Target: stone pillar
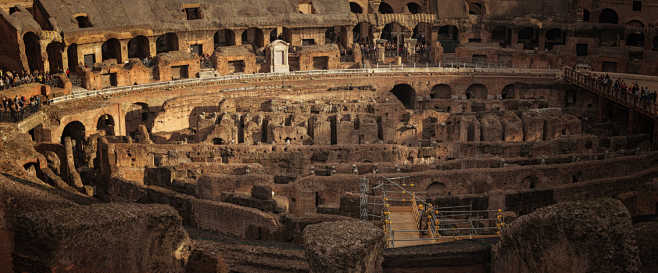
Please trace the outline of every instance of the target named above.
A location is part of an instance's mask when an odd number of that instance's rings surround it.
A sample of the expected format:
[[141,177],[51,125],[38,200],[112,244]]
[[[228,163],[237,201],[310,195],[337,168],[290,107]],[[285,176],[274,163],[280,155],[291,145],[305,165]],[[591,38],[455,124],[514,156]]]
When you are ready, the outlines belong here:
[[272,41],[270,39],[270,32],[273,30],[271,29],[266,29],[262,31],[263,33],[263,47],[267,47]]
[[40,45],[40,51],[42,63],[42,67],[41,68],[44,72],[48,73],[50,70],[49,58],[48,57],[47,48],[48,44],[44,43],[46,42],[42,40],[39,41]]
[[518,31],[514,29],[510,29],[511,35],[510,43],[511,43],[512,48],[516,48],[518,43]]
[[150,57],[155,57],[157,54],[157,37],[153,36],[149,36],[148,38],[149,46],[149,53]]
[[[73,150],[72,141],[70,137],[65,137],[64,144],[65,151],[66,155],[66,162],[68,174],[68,182],[76,188],[80,189],[84,188],[80,175],[75,167]],[[82,143],[76,143],[76,149],[80,149],[79,145],[82,145]]]
[[242,40],[242,35],[245,30],[246,29],[236,29],[232,31],[234,31],[234,35],[235,43],[233,44],[237,45],[235,46],[242,45],[243,41]]
[[345,44],[344,45],[345,48],[351,48],[354,42],[352,28],[349,26],[345,26],[343,32],[344,38],[342,39]]
[[120,55],[118,60],[117,61],[118,64],[122,64],[127,62],[128,60],[128,44],[129,40],[123,39],[124,40],[119,40],[120,44]]
[[369,273],[382,272],[383,251],[385,242],[382,229],[363,221],[349,220],[347,221],[325,222],[307,226],[304,230],[304,241],[305,255],[308,261],[312,273]]

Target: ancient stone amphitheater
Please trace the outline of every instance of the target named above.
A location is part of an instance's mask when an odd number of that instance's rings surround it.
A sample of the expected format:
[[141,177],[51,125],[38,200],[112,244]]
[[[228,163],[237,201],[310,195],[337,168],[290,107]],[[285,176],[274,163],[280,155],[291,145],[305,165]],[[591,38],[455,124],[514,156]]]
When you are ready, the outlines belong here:
[[653,91],[658,89],[657,1],[475,0],[228,0],[220,1],[198,0],[0,0],[0,81],[25,73],[42,73],[52,80],[24,81],[0,92],[0,97],[44,98],[19,108],[3,106],[0,117],[0,272],[476,272],[658,272],[658,178],[658,114]]

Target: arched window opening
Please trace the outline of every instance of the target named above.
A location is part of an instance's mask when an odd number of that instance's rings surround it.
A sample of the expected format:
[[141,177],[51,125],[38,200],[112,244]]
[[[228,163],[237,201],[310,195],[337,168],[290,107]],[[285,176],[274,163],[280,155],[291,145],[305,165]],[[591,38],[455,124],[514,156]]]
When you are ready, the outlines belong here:
[[63,130],[60,143],[65,146],[65,138],[68,137],[71,139],[72,148],[74,157],[74,160],[76,167],[79,166],[80,159],[84,158],[83,157],[83,148],[85,137],[85,127],[80,121],[74,121],[67,124]]
[[467,99],[487,99],[488,93],[487,87],[482,84],[474,84],[470,86],[469,86],[467,90],[466,91],[466,95]]
[[410,31],[398,23],[394,22],[385,25],[383,31],[382,29],[381,39],[387,40],[393,42],[397,42],[399,36],[401,39],[404,37],[403,32],[409,33]]
[[88,17],[89,16],[78,16],[74,18],[77,21],[79,29],[80,28],[88,28],[93,27],[93,26]]
[[135,58],[144,59],[148,57],[149,57],[150,51],[149,53],[150,49],[148,38],[145,37],[140,35],[132,39],[128,42],[128,57],[131,58]]
[[413,14],[422,13],[423,9],[422,10],[422,6],[417,3],[413,2],[411,2],[407,4],[407,8],[411,14]]
[[380,14],[390,14],[394,13],[394,11],[392,7],[388,4],[385,2],[381,2],[378,10]]
[[69,44],[67,51],[68,63],[68,67],[70,71],[76,71],[78,67],[78,55],[77,44],[71,44],[70,46]]
[[430,96],[432,99],[450,99],[452,95],[452,91],[450,86],[446,84],[438,84],[433,87],[431,91]]
[[104,114],[98,119],[97,126],[97,131],[104,131],[107,136],[114,136],[115,134],[114,126],[115,126],[114,120],[112,116],[108,114]]
[[225,141],[221,138],[214,138],[213,140],[213,144],[216,145],[224,145],[225,143]]
[[51,73],[56,73],[63,72],[63,65],[62,54],[64,51],[64,44],[57,42],[51,42],[47,47],[46,51],[47,51],[49,63],[49,68]]
[[618,24],[618,17],[617,13],[613,10],[608,8],[602,10],[599,16],[599,23],[616,24]]
[[250,28],[242,32],[242,43],[245,44],[250,44],[256,48],[259,48],[264,46],[263,35],[263,31],[257,28]]
[[355,14],[362,14],[363,12],[363,8],[357,3],[353,2],[349,2],[350,7],[350,11]]
[[23,37],[23,41],[25,46],[25,53],[27,58],[29,70],[32,71],[42,71],[43,62],[41,56],[41,48],[39,38],[35,33],[31,32],[27,32]]
[[235,45],[235,34],[232,30],[228,29],[218,30],[214,35],[214,44],[215,48],[222,46],[231,46]]
[[502,91],[502,99],[514,99],[516,94],[515,93],[515,86],[512,84],[505,86]]
[[511,43],[511,29],[507,27],[503,26],[496,26],[492,32],[492,40],[498,42],[502,48],[509,46]]
[[397,84],[391,91],[403,105],[404,105],[406,109],[415,109],[416,95],[415,91],[410,85],[406,84]]
[[107,60],[114,59],[118,62],[120,61],[121,57],[121,47],[120,43],[117,39],[113,38],[105,42],[102,46],[102,59],[103,61]]

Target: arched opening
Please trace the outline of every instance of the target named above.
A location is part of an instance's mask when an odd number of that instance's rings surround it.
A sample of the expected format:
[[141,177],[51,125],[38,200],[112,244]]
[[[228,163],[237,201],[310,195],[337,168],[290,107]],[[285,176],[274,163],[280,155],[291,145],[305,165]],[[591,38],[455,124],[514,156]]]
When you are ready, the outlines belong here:
[[213,140],[213,144],[216,145],[224,145],[225,143],[225,141],[221,138],[214,138]]
[[389,4],[385,2],[381,2],[378,10],[380,14],[389,14],[394,13],[394,12],[393,8]]
[[417,39],[419,45],[420,44],[427,44],[431,38],[431,26],[430,24],[421,22],[416,25],[413,31],[412,38]]
[[626,46],[630,46],[643,47],[644,45],[644,34],[642,33],[632,33],[628,35],[626,41]]
[[555,28],[546,32],[546,35],[545,48],[551,51],[554,45],[564,45],[566,37],[565,37],[564,33],[561,29]]
[[452,95],[452,91],[450,86],[446,84],[438,84],[433,87],[431,91],[430,95],[432,99],[450,99]]
[[57,42],[51,42],[47,47],[46,51],[48,52],[49,68],[51,73],[56,73],[63,72],[63,65],[62,54],[64,50],[64,44]]
[[616,24],[618,24],[618,15],[613,9],[607,8],[602,10],[599,16],[599,23]]
[[33,176],[37,176],[38,171],[39,167],[37,163],[35,162],[30,162],[23,165],[24,169],[28,174],[29,175]]
[[405,36],[401,33],[409,33],[411,32],[400,24],[395,22],[390,23],[385,25],[383,31],[382,29],[381,39],[387,40],[393,42],[397,42],[398,36],[402,39]]
[[[83,153],[83,148],[85,137],[85,127],[80,121],[74,121],[67,124],[64,129],[61,138],[61,144],[65,146],[65,138],[68,137],[71,139],[72,149],[74,155],[74,159],[80,159]],[[77,167],[79,163],[79,160],[74,160],[74,161]]]
[[68,67],[70,71],[76,71],[78,67],[78,55],[77,44],[71,44],[70,46],[69,44],[67,51],[68,63]]
[[89,16],[78,16],[74,18],[77,21],[79,29],[80,28],[88,28],[93,26],[90,21],[88,17]]
[[411,2],[407,4],[407,9],[408,9],[410,13],[415,14],[424,12],[423,11],[422,6],[417,3],[413,2]]
[[372,36],[371,29],[369,24],[365,22],[363,22],[358,24],[352,29],[353,37],[353,41],[358,42],[361,44],[367,44],[369,40],[370,41]]
[[487,99],[488,93],[487,87],[482,84],[472,84],[472,85],[468,87],[466,91],[466,95],[467,99]]
[[276,40],[278,40],[278,36],[277,29],[273,29],[272,31],[271,29],[269,36],[270,42],[272,42]]
[[523,188],[530,189],[534,189],[538,186],[539,180],[537,177],[537,176],[532,175],[524,178],[521,183]]
[[214,44],[215,48],[222,46],[231,46],[235,45],[235,34],[232,30],[228,29],[218,30],[214,35]]
[[357,3],[353,2],[349,2],[350,7],[350,11],[355,14],[362,14],[363,12],[363,8]]
[[250,44],[256,48],[259,48],[264,46],[263,39],[263,31],[257,28],[250,28],[242,32],[242,43],[245,44]]
[[502,99],[514,99],[516,96],[515,91],[516,93],[515,86],[512,84],[508,84],[510,85],[505,86],[502,91]]
[[483,15],[484,12],[483,7],[481,3],[470,3],[469,6],[469,14],[473,15],[477,15],[479,16]]
[[582,18],[583,22],[589,22],[590,20],[590,11],[586,9],[583,9],[583,13]]
[[501,47],[506,47],[510,45],[511,43],[511,33],[512,33],[510,28],[503,26],[496,26],[492,32],[492,40],[499,43]]
[[35,33],[31,32],[27,32],[23,37],[23,41],[25,46],[25,53],[27,58],[28,66],[30,71],[41,71],[43,63],[41,56],[41,48],[39,38]]
[[102,59],[103,61],[107,60],[114,59],[118,62],[117,63],[121,60],[121,46],[119,40],[112,38],[102,44]]
[[145,36],[140,35],[128,41],[128,58],[135,58],[144,59],[150,56],[150,51],[149,40]]
[[104,114],[98,119],[97,126],[97,131],[103,131],[105,132],[107,136],[114,136],[115,134],[114,126],[115,126],[114,120],[112,116],[108,114]]
[[537,48],[538,44],[538,30],[532,27],[526,27],[521,29],[518,33],[518,40],[519,42],[524,44],[524,49],[531,50]]
[[432,195],[442,195],[446,193],[446,186],[444,183],[438,182],[432,182],[426,189],[426,193]]
[[178,37],[176,33],[170,33],[172,32],[159,36],[156,40],[156,54],[173,51],[178,51],[179,49],[179,42]]
[[397,98],[405,107],[407,109],[415,109],[416,95],[415,91],[410,85],[406,84],[399,84],[394,86],[394,87],[391,91]]

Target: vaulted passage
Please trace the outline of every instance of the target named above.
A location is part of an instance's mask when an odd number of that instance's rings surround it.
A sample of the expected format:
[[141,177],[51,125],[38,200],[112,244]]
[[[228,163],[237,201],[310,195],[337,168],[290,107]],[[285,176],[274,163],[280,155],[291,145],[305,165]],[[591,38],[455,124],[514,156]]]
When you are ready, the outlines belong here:
[[487,99],[488,93],[487,87],[481,84],[472,84],[466,91],[466,95],[467,99]]
[[171,51],[178,51],[179,49],[179,45],[178,36],[174,33],[168,33],[166,34],[161,36],[157,38],[156,43],[156,50],[157,54]]
[[410,85],[406,84],[398,84],[390,91],[398,98],[396,99],[400,100],[407,110],[408,109],[415,109],[416,96],[416,92],[415,91]]
[[28,66],[30,71],[38,71],[42,70],[43,62],[41,56],[41,47],[39,42],[39,38],[36,34],[32,32],[27,32],[23,37],[23,41],[25,45],[25,53],[27,58]]
[[106,135],[110,136],[114,136],[115,134],[115,130],[114,126],[115,126],[114,120],[112,116],[108,114],[106,114],[101,116],[98,120],[97,125],[97,130],[100,131],[104,131]]
[[149,57],[150,53],[150,50],[148,38],[144,36],[137,36],[129,41],[128,44],[128,57],[131,58],[136,58],[143,59]]
[[116,39],[112,38],[105,42],[102,46],[102,61],[114,59],[118,62],[120,61],[121,57],[121,47],[120,42]]
[[438,84],[433,87],[431,91],[430,95],[432,99],[450,99],[452,95],[452,91],[450,86],[446,84]]

